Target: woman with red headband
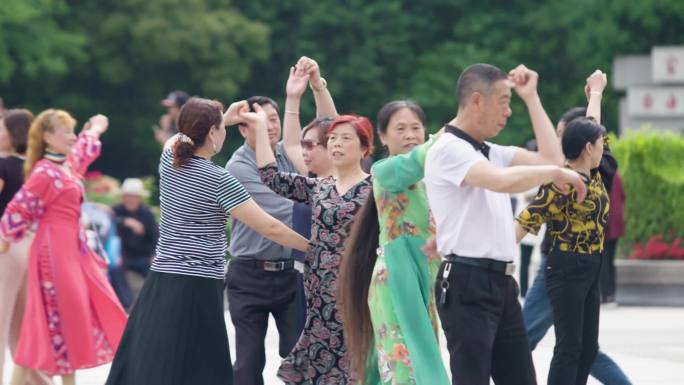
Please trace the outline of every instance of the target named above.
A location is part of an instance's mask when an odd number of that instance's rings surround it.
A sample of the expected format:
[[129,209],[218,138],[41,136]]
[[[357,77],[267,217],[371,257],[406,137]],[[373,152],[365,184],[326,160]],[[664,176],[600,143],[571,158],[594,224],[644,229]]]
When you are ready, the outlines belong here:
[[344,384],[351,383],[349,358],[346,349],[341,318],[337,313],[336,294],[338,270],[345,241],[355,214],[368,198],[371,188],[370,176],[361,169],[361,161],[373,151],[373,127],[367,118],[350,115],[342,115],[334,119],[327,132],[327,151],[332,163],[335,177],[310,178],[299,175],[279,172],[265,130],[257,133],[256,156],[262,180],[275,192],[296,201],[309,203],[313,209],[311,246],[305,258],[304,284],[307,301],[307,316],[303,333],[295,347],[285,359],[278,371],[278,377],[287,384]]

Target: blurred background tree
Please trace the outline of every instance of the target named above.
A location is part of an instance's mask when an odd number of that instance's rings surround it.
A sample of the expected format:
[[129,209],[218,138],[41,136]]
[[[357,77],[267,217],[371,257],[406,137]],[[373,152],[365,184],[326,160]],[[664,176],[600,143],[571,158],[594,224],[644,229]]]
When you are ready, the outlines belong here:
[[[358,1],[285,0],[276,2],[263,0],[3,0],[0,6],[0,94],[8,106],[24,106],[36,111],[53,106],[68,109],[82,122],[95,112],[110,115],[111,130],[105,137],[105,151],[94,167],[118,178],[155,174],[160,150],[150,130],[164,111],[158,101],[175,88],[227,102],[257,94],[270,96],[282,102],[289,67],[303,54],[318,60],[341,112],[353,112],[374,118],[379,107],[387,101],[398,98],[413,98],[426,109],[431,132],[453,116],[456,104],[454,86],[461,69],[474,62],[488,62],[507,70],[522,62],[540,73],[540,95],[553,121],[568,107],[584,104],[582,89],[585,77],[598,67],[610,73],[615,55],[649,52],[653,45],[681,44],[684,33],[684,2],[677,0],[627,0],[469,1],[427,0],[419,2],[399,0]],[[516,99],[513,116],[497,142],[521,145],[532,136],[524,106]],[[610,90],[604,99],[606,125],[613,130],[617,125],[617,96]],[[243,139],[233,130],[217,163],[223,164]],[[308,94],[302,108],[302,121],[313,118],[313,102]]]

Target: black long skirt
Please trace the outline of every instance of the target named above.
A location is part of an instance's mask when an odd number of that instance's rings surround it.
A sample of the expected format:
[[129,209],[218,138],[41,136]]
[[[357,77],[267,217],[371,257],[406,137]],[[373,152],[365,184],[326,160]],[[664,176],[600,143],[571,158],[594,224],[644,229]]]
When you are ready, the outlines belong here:
[[229,385],[233,383],[233,373],[223,309],[223,281],[214,279],[167,273],[150,272],[138,299],[132,310],[105,385]]

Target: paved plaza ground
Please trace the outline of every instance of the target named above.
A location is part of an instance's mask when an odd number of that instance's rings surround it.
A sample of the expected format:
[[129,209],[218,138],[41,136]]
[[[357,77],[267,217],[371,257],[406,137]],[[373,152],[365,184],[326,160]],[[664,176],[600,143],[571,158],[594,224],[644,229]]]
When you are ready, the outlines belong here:
[[[617,361],[635,385],[684,385],[684,308],[628,307],[603,307],[601,315],[601,329],[600,342],[602,350]],[[267,364],[264,374],[266,384],[280,384],[275,375],[280,360],[277,354],[277,336],[275,325],[271,322],[267,339]],[[553,349],[554,337],[551,331],[540,344],[534,354],[534,359],[540,385],[546,383],[546,376]],[[106,378],[109,366],[80,371],[77,376],[78,385],[102,385]],[[234,356],[234,331],[227,312],[226,315],[232,352]],[[11,364],[6,363],[4,376],[5,384],[9,383]],[[591,378],[589,384],[600,384]],[[447,352],[443,348],[445,363],[447,358]]]

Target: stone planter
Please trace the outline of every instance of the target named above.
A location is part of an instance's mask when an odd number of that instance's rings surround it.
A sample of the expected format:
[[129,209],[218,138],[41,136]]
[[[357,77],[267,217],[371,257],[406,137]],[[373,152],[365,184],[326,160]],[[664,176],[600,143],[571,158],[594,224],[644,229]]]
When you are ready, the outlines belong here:
[[684,261],[660,260],[616,260],[617,293],[616,300],[619,305],[650,306],[684,306]]

